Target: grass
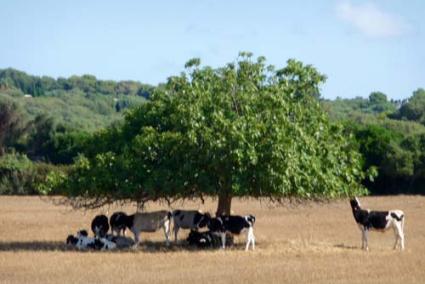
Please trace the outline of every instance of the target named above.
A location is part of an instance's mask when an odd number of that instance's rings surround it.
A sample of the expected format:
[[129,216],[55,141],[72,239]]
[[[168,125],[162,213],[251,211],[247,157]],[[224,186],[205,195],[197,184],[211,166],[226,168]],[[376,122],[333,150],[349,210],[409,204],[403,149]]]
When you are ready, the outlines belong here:
[[[236,237],[237,247],[227,250],[214,250],[200,251],[189,249],[182,244],[165,247],[162,233],[142,234],[142,238],[145,243],[136,250],[109,252],[81,252],[67,248],[64,242],[67,235],[83,228],[89,229],[92,216],[101,213],[109,214],[120,208],[132,213],[133,207],[112,207],[94,211],[75,211],[63,206],[56,206],[37,197],[0,197],[0,283],[7,283],[154,283],[314,283],[425,283],[425,224],[425,196],[395,196],[390,197],[370,197],[361,199],[363,205],[375,209],[403,208],[406,215],[406,250],[402,252],[392,250],[394,238],[392,231],[384,233],[371,232],[369,240],[370,252],[360,251],[360,232],[354,222],[347,200],[321,204],[311,204],[299,206],[273,207],[269,203],[252,200],[234,200],[232,209],[239,214],[251,213],[256,215],[255,233],[257,241],[257,250],[248,252],[243,251],[245,236]],[[175,204],[175,208],[194,208],[214,212],[216,202],[208,200],[204,205],[193,203]],[[163,209],[161,205],[150,205],[147,210]],[[180,230],[179,237],[184,238],[187,232]]]

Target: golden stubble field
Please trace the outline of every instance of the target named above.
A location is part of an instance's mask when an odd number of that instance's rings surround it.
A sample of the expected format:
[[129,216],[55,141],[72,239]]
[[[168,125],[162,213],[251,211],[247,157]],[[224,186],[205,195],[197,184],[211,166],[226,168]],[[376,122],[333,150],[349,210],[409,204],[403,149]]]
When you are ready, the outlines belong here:
[[[244,235],[236,239],[240,246],[225,251],[219,250],[198,251],[187,249],[180,245],[165,248],[162,233],[142,234],[142,240],[149,242],[135,250],[108,252],[81,252],[68,249],[64,244],[67,235],[83,228],[90,229],[91,218],[98,213],[110,213],[117,209],[123,209],[130,213],[135,209],[131,207],[114,207],[93,211],[75,211],[67,207],[54,205],[37,197],[0,197],[0,283],[285,283],[425,283],[425,197],[418,196],[362,197],[362,205],[375,209],[404,209],[406,216],[406,250],[402,252],[392,250],[394,239],[392,230],[384,234],[375,232],[371,233],[369,238],[370,252],[360,251],[360,232],[355,223],[347,200],[323,204],[311,204],[299,206],[271,207],[268,203],[251,200],[235,200],[232,209],[237,214],[253,213],[257,219],[255,230],[257,250],[248,252],[243,251]],[[203,204],[193,203],[175,204],[173,208],[193,208],[214,212],[216,202],[210,200]],[[165,207],[159,205],[149,205],[148,211]],[[180,237],[184,238],[188,232],[180,231]]]

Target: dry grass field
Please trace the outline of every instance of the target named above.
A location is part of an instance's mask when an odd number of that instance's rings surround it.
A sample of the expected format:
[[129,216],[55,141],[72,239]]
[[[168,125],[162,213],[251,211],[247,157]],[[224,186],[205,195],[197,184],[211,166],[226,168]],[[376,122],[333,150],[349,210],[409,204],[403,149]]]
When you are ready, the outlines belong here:
[[[234,200],[232,210],[240,214],[251,213],[256,215],[255,233],[257,240],[257,250],[248,252],[243,251],[244,235],[236,239],[239,246],[225,251],[219,250],[198,251],[189,249],[181,245],[165,247],[161,233],[142,235],[142,239],[148,243],[135,250],[108,252],[81,252],[69,249],[64,244],[67,235],[83,228],[89,229],[91,218],[98,213],[110,213],[116,209],[124,209],[130,213],[133,208],[106,208],[95,211],[75,211],[63,206],[56,206],[37,197],[0,197],[0,283],[284,283],[425,283],[425,197],[416,196],[362,197],[363,205],[375,209],[399,208],[404,210],[406,215],[406,250],[402,252],[392,250],[394,238],[392,230],[384,234],[375,232],[370,234],[370,252],[360,251],[360,232],[356,226],[347,200],[323,204],[314,204],[273,208],[268,203],[251,200]],[[215,202],[209,201],[202,205],[194,203],[174,204],[175,207],[197,208],[214,212]],[[163,207],[159,205],[151,205],[146,209],[153,210]],[[185,237],[187,232],[181,230],[180,237]]]

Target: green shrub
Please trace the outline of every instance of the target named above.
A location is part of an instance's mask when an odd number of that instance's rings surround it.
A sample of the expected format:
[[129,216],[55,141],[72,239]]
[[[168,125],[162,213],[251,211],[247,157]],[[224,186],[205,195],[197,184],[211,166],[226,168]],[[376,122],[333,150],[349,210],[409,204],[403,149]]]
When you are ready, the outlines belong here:
[[56,167],[45,163],[33,163],[26,155],[15,153],[9,153],[0,157],[0,194],[7,195],[29,195],[38,194],[37,185],[38,184],[45,180],[46,175]]

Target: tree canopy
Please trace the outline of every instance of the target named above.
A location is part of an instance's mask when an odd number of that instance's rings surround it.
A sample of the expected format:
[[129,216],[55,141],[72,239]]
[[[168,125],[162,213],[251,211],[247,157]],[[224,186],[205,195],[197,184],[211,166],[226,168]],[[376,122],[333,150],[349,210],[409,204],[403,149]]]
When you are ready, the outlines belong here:
[[186,198],[218,197],[217,214],[230,212],[232,198],[241,196],[266,197],[276,201],[286,197],[307,198],[333,198],[366,193],[360,183],[365,177],[360,156],[343,132],[340,125],[330,122],[318,101],[320,84],[326,80],[315,68],[290,59],[282,70],[267,64],[264,57],[253,59],[251,53],[241,53],[237,60],[221,68],[201,67],[199,59],[190,60],[186,65],[186,70],[181,75],[170,77],[163,88],[155,90],[149,101],[127,114],[124,123],[98,133],[92,137],[85,152],[67,174],[51,175],[47,184],[43,189],[47,191],[58,188],[80,206],[96,207],[118,200],[128,199],[140,202]]

